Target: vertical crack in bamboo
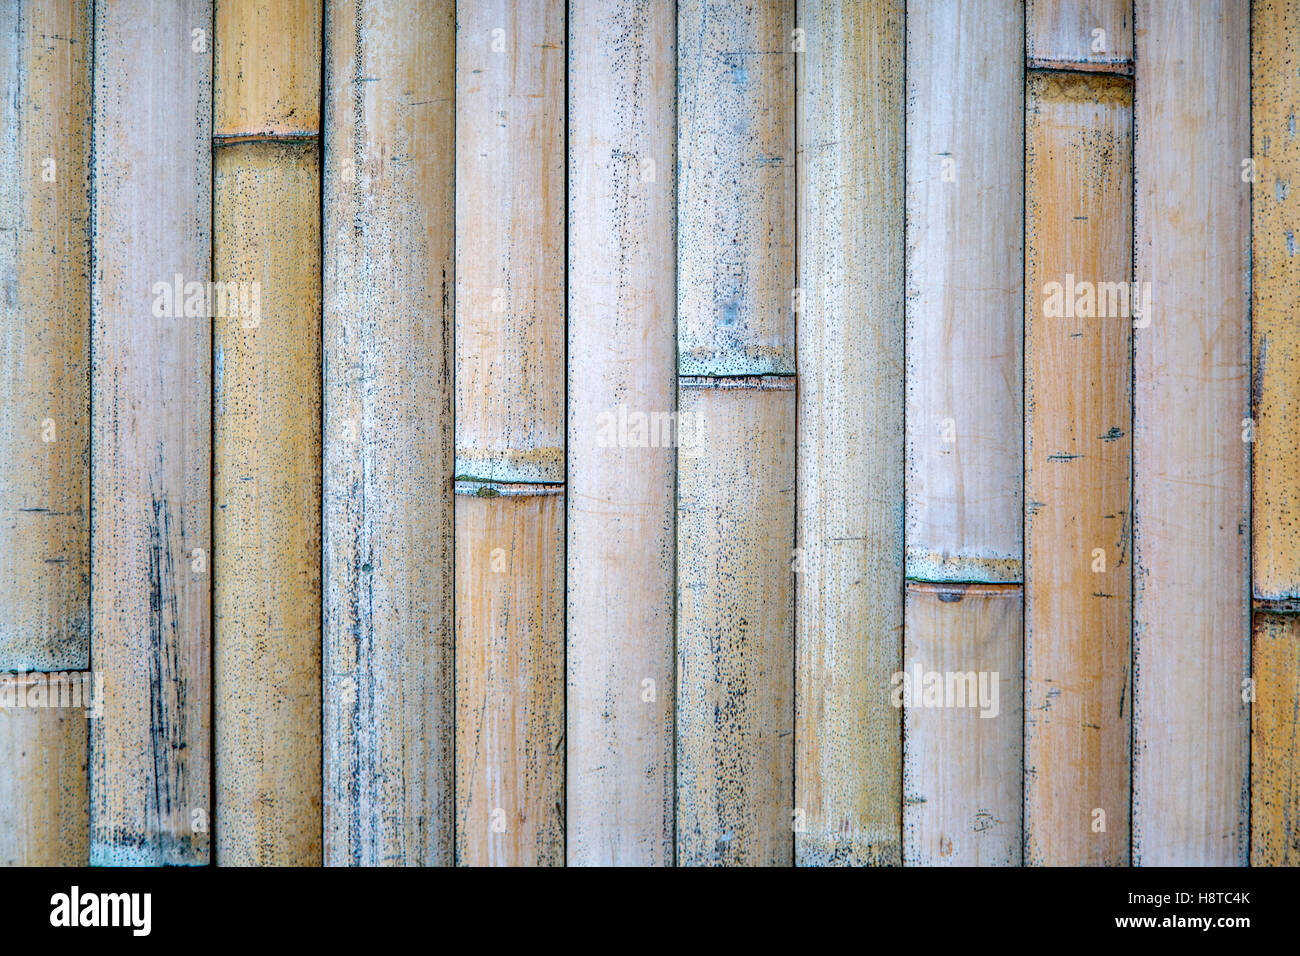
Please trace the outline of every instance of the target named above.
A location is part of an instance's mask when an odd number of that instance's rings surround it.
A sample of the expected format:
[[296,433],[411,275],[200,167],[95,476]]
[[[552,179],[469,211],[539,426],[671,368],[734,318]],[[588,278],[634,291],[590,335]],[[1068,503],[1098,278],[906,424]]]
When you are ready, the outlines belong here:
[[1138,865],[1238,865],[1247,862],[1249,710],[1243,683],[1249,676],[1249,446],[1241,424],[1249,408],[1249,182],[1241,173],[1249,152],[1249,12],[1247,0],[1212,0],[1179,4],[1137,0],[1135,279],[1150,284],[1151,312],[1134,331],[1134,667],[1133,864]]
[[806,46],[798,55],[799,288],[804,299],[796,316],[801,391],[798,400],[796,622],[796,811],[796,859],[800,865],[901,864],[901,712],[889,704],[889,681],[902,655],[903,599],[903,102],[904,6],[902,0],[867,5],[850,0],[802,0],[797,20]]
[[104,715],[91,723],[91,864],[205,864],[209,858],[210,700],[211,325],[204,299],[211,268],[211,0],[124,0],[96,5],[94,24],[92,351],[92,671],[102,673],[105,690]]
[[674,767],[674,448],[684,433],[675,411],[675,29],[673,4],[623,0],[575,0],[570,5],[569,134],[570,152],[567,617],[568,862],[573,865],[660,865],[673,863]]
[[324,186],[324,687],[324,860],[329,865],[448,865],[452,863],[453,513],[452,333],[454,320],[455,0],[423,2],[399,16],[395,2],[331,0],[327,5]]

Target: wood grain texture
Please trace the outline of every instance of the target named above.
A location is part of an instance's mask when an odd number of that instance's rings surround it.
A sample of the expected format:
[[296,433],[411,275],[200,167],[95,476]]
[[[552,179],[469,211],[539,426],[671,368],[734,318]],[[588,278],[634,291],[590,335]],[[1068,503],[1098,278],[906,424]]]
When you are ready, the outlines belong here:
[[901,658],[903,614],[903,104],[904,2],[862,4],[848,0],[802,0],[798,18],[807,41],[798,61],[799,282],[805,299],[797,316],[799,369],[797,542],[805,562],[796,579],[796,645],[795,806],[805,811],[804,829],[796,831],[796,859],[800,865],[901,863],[901,716],[884,691]]
[[1021,581],[1022,340],[1023,84],[1023,7],[1020,0],[913,0],[908,7],[907,95],[906,408],[906,575],[913,579],[1006,582]]
[[684,375],[737,375],[794,373],[794,335],[795,227],[794,0],[744,4],[720,0],[680,0],[678,7],[678,308],[679,372]]
[[0,5],[0,164],[6,172],[0,178],[0,554],[0,669],[51,670],[87,667],[89,656],[89,214],[91,6],[89,0],[39,0]]
[[1132,81],[1124,77],[1034,72],[1027,77],[1026,149],[1025,308],[1026,515],[1025,520],[1025,858],[1030,865],[1127,865],[1129,859],[1131,599],[1130,469],[1132,293]]
[[[906,638],[902,677],[895,676],[891,699],[904,705],[903,836],[904,864],[911,866],[1015,866],[1021,864],[1022,669],[1022,595],[1019,585],[928,584],[909,582],[906,594]],[[902,696],[905,681],[910,696]]]
[[1253,357],[1252,416],[1255,422],[1253,454],[1253,582],[1255,598],[1278,600],[1300,597],[1300,469],[1295,468],[1295,450],[1300,441],[1300,330],[1295,323],[1295,306],[1300,294],[1300,262],[1296,258],[1296,234],[1300,229],[1300,197],[1291,185],[1300,186],[1300,142],[1296,134],[1296,104],[1300,91],[1295,59],[1300,37],[1300,5],[1292,0],[1257,0],[1252,6],[1252,151],[1255,179],[1252,193],[1251,266]]
[[452,728],[453,458],[452,387],[455,77],[454,0],[409,4],[395,0],[332,0],[327,10],[324,297],[324,859],[328,865],[449,865],[453,860],[453,747]]
[[[315,142],[240,142],[217,148],[214,161],[214,280],[241,286],[240,311],[214,317],[214,444],[213,467],[216,862],[220,865],[319,865],[321,861],[321,495],[319,154]],[[244,310],[242,290],[259,285],[260,311]]]
[[193,30],[211,26],[211,0],[127,0],[96,4],[94,25],[92,349],[92,670],[102,673],[106,690],[105,713],[91,728],[91,864],[205,864],[209,855],[211,645],[210,641],[211,383],[211,322],[207,315],[166,308],[168,295],[154,291],[181,276],[184,283],[208,283],[211,265],[211,37],[199,53]]
[[87,786],[88,710],[78,706],[52,706],[86,699],[86,692],[94,692],[85,672],[51,674],[0,674],[0,821],[0,866],[86,866],[89,861],[89,808]]
[[482,485],[458,488],[456,499],[456,721],[456,861],[459,865],[558,866],[564,864],[564,789],[565,781],[563,492],[557,487]]
[[567,574],[567,862],[576,865],[671,865],[674,852],[674,495],[676,460],[674,429],[653,426],[675,412],[675,23],[672,5],[644,0],[579,0],[570,4],[569,123],[570,230],[569,263]]
[[1249,404],[1249,186],[1238,173],[1249,152],[1249,10],[1245,0],[1176,3],[1139,0],[1137,9],[1135,278],[1152,284],[1150,325],[1134,331],[1134,661],[1133,864],[1138,865],[1235,865],[1247,862],[1249,709],[1242,697],[1249,653],[1249,447],[1241,435]]
[[1300,743],[1297,739],[1297,728],[1300,724],[1297,702],[1300,698],[1300,616],[1255,611],[1253,629],[1252,666],[1255,683],[1255,699],[1252,707],[1250,824],[1251,836],[1250,863],[1254,866],[1300,866]]
[[1134,0],[1026,0],[1026,35],[1029,66],[1034,67],[1133,74],[1133,18]]
[[214,136],[277,135],[318,135],[321,125],[321,49],[323,0],[215,0]]
[[461,0],[457,8],[456,209],[456,474],[476,479],[512,482],[560,482],[564,480],[565,404],[565,150],[565,0]]
[[692,444],[678,456],[677,747],[677,861],[679,865],[790,865],[793,860],[793,702],[794,382],[787,377],[735,379],[680,379],[679,410],[696,424]]

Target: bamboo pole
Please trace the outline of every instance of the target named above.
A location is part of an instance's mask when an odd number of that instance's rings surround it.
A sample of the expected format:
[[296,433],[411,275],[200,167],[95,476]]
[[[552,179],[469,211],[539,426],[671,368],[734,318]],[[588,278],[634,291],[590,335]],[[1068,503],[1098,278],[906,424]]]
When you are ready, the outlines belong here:
[[1124,73],[1131,76],[1133,70],[1133,18],[1134,0],[1026,0],[1026,20],[1028,64],[1031,68]]
[[677,537],[678,568],[677,859],[680,865],[789,865],[793,860],[793,716],[793,583],[791,549],[794,538],[794,380],[774,375],[759,379],[679,378],[679,415],[690,423],[691,439],[679,450]]
[[569,124],[570,215],[569,250],[567,633],[568,862],[579,865],[661,865],[673,862],[674,564],[673,544],[675,465],[671,419],[675,411],[675,26],[673,5],[639,0],[579,0],[570,5]]
[[1025,695],[1025,857],[1033,865],[1127,865],[1129,857],[1131,702],[1130,430],[1132,411],[1132,80],[1104,74],[1032,72],[1027,79],[1025,275],[1026,366]]
[[78,706],[55,706],[75,699],[84,702],[87,689],[93,693],[93,683],[88,672],[62,672],[55,674],[0,674],[0,811],[0,866],[87,866],[89,859],[89,809],[87,786],[88,709]]
[[456,861],[461,864],[558,865],[564,862],[564,612],[563,575],[565,190],[564,186],[565,2],[549,0],[510,4],[500,0],[462,0],[457,9],[456,336],[456,477],[456,619]]
[[798,407],[797,544],[806,562],[796,578],[796,807],[804,811],[803,829],[796,828],[796,858],[801,865],[901,863],[901,715],[889,705],[886,689],[902,655],[903,599],[903,68],[905,3],[862,4],[848,0],[802,0],[798,17],[807,48],[798,54],[799,265],[798,364],[803,373]]
[[239,309],[227,308],[214,317],[215,358],[213,471],[216,862],[220,865],[317,865],[321,862],[320,503],[320,310],[319,131],[321,3],[317,0],[270,4],[260,0],[217,0],[215,89],[214,280],[238,291]]
[[967,711],[906,711],[903,753],[903,862],[1014,865],[1021,860],[1021,701],[1022,459],[1022,377],[1024,10],[1020,0],[987,3],[914,0],[908,5],[907,48],[905,572],[907,579],[903,662],[960,674],[996,672],[1007,685],[997,717],[982,718]]
[[677,534],[677,863],[685,865],[787,865],[793,861],[793,828],[800,823],[793,804],[793,646],[794,444],[795,171],[794,58],[801,41],[794,24],[794,0],[746,6],[711,0],[683,0],[678,6],[678,157],[677,344],[679,420],[688,425],[678,455]]
[[1300,617],[1300,528],[1296,519],[1300,503],[1300,478],[1295,467],[1295,450],[1300,429],[1300,337],[1293,318],[1300,267],[1292,260],[1297,201],[1291,187],[1300,168],[1300,147],[1292,131],[1300,82],[1293,64],[1300,33],[1300,5],[1282,0],[1257,0],[1252,5],[1252,158],[1253,162],[1251,267],[1253,360],[1252,416],[1254,428],[1253,463],[1252,565],[1254,608],[1252,671],[1254,686],[1251,745],[1250,858],[1252,865],[1300,865],[1300,761],[1296,748],[1297,708],[1300,697]]
[[564,864],[564,773],[565,761],[564,672],[563,491],[558,487],[457,482],[456,507],[456,856],[458,865],[560,866]]
[[96,5],[94,24],[92,351],[92,622],[91,665],[106,685],[104,716],[91,724],[91,864],[204,864],[209,859],[210,699],[211,324],[202,294],[210,277],[212,16],[211,0],[124,0]]
[[565,2],[561,0],[460,0],[457,8],[456,205],[456,475],[503,482],[563,482],[565,473],[564,276],[565,194],[564,118],[565,114]]
[[915,0],[908,7],[906,382],[906,575],[914,580],[1018,583],[1021,579],[1021,422],[1022,252],[1023,8],[1020,0],[946,2]]
[[678,7],[678,87],[679,195],[678,318],[679,374],[690,376],[788,374],[794,373],[794,48],[796,41],[793,0],[744,5],[721,0],[680,0]]
[[1248,674],[1249,608],[1249,455],[1242,424],[1249,402],[1248,251],[1250,186],[1237,174],[1249,152],[1249,17],[1245,0],[1181,3],[1138,1],[1136,16],[1135,268],[1137,281],[1152,284],[1149,324],[1134,331],[1134,669],[1133,861],[1135,865],[1230,865],[1246,863],[1249,716],[1242,685]]
[[905,753],[903,775],[903,860],[909,866],[1013,866],[1021,864],[1022,679],[1020,646],[1023,598],[1019,585],[908,582],[906,593],[907,646],[902,671],[893,677],[893,701],[904,709]]
[[331,0],[327,8],[324,209],[325,472],[324,477],[324,854],[327,865],[449,865],[453,859],[452,693],[453,469],[452,377],[455,72],[454,0],[424,0],[414,7],[391,0]]
[[90,71],[91,8],[88,0],[39,0],[0,7],[0,163],[6,171],[0,178],[0,426],[0,670],[58,670],[88,667],[89,651],[89,251]]

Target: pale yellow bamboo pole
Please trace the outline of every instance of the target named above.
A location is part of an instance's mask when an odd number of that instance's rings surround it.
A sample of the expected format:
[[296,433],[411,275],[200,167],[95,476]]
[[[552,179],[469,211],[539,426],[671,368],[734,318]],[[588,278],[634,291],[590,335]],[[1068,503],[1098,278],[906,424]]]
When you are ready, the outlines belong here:
[[910,0],[908,11],[906,355],[907,359],[906,572],[912,579],[1015,583],[1021,580],[1021,475],[1023,124],[1023,7],[1020,0]]
[[456,862],[468,865],[561,865],[564,861],[564,476],[565,65],[566,5],[562,0],[461,0],[457,7],[456,206],[456,472],[459,479],[456,507],[456,709],[455,740]]
[[570,214],[569,251],[567,633],[567,861],[574,865],[660,865],[673,863],[674,789],[674,573],[675,251],[675,24],[673,4],[640,0],[576,0],[570,4],[569,123]]
[[[910,0],[907,19],[906,338],[906,577],[922,592],[906,601],[903,660],[956,673],[1021,673],[1022,483],[1022,402],[1024,26],[1021,0],[990,2]],[[908,732],[904,739],[903,861],[1004,865],[1020,863],[1022,722],[1018,675],[1014,687],[1015,706],[1003,707],[995,718],[971,718],[965,711],[918,714],[918,733]],[[928,586],[941,583],[999,585],[958,601]],[[1006,801],[1008,781],[1016,794],[1013,805]]]
[[1124,73],[1130,75],[1133,71],[1133,20],[1134,0],[1026,0],[1026,21],[1028,65],[1033,68]]
[[803,558],[796,577],[796,809],[805,815],[796,829],[796,858],[800,865],[901,863],[901,714],[888,703],[887,682],[901,660],[903,613],[903,69],[905,5],[902,0],[865,4],[849,0],[800,0],[798,19],[804,47],[798,54],[799,285],[803,299],[797,319],[801,389],[798,405],[798,546]]
[[677,559],[678,563],[677,858],[679,865],[789,866],[793,859],[793,738],[793,581],[791,553],[794,529],[794,380],[790,378],[679,378],[679,415],[690,424],[678,457]]
[[1025,859],[1031,865],[1127,865],[1129,857],[1131,706],[1131,578],[1130,473],[1132,290],[1132,80],[1102,73],[1031,72],[1027,79],[1026,145],[1025,398],[1026,431],[1025,618]]
[[456,174],[456,475],[509,482],[563,482],[565,473],[564,274],[565,198],[564,108],[565,73],[565,1],[552,0],[459,0],[457,5]]
[[228,298],[214,316],[214,441],[213,472],[216,863],[220,865],[317,865],[321,862],[320,499],[321,486],[319,133],[321,0],[217,0],[215,10],[214,167],[213,272]]
[[564,780],[565,776],[563,490],[555,486],[458,482],[456,502],[456,858],[459,865],[562,865],[564,861]]
[[683,0],[678,5],[678,323],[679,423],[685,425],[678,457],[677,534],[677,790],[676,861],[682,865],[789,865],[793,860],[794,799],[793,752],[794,369],[795,245],[795,52],[801,41],[794,24],[795,0],[748,5],[712,0]]
[[336,865],[448,865],[453,861],[452,416],[455,61],[454,0],[333,0],[327,5],[324,186],[324,782],[324,859]]
[[1234,865],[1247,861],[1249,711],[1242,685],[1248,675],[1249,607],[1249,448],[1242,424],[1249,407],[1248,247],[1250,187],[1238,173],[1249,154],[1249,8],[1245,0],[1137,1],[1136,19],[1135,268],[1138,283],[1149,283],[1151,309],[1134,330],[1134,667],[1133,863],[1137,865]]
[[104,717],[91,722],[91,864],[201,864],[209,861],[210,705],[211,322],[203,293],[210,278],[212,11],[211,0],[123,0],[96,3],[94,25],[92,351],[92,670],[102,673],[105,689]]
[[87,749],[89,730],[87,703],[96,686],[87,671],[50,673],[0,674],[0,866],[87,866],[89,859],[89,807],[87,789]]
[[1021,760],[1022,754],[1021,589],[1018,585],[908,582],[906,596],[907,649],[902,671],[892,677],[893,704],[903,707],[906,739],[903,782],[904,863],[913,866],[1013,866],[1021,864]]
[[1293,259],[1299,199],[1292,187],[1300,173],[1300,144],[1293,133],[1300,80],[1294,65],[1300,42],[1300,5],[1291,0],[1256,0],[1252,5],[1252,158],[1253,164],[1251,258],[1253,365],[1252,412],[1254,431],[1253,460],[1252,571],[1255,608],[1252,668],[1255,701],[1252,711],[1251,776],[1251,864],[1256,865],[1300,865],[1300,755],[1297,751],[1297,703],[1300,699],[1300,619],[1295,616],[1300,610],[1300,469],[1295,468],[1295,450],[1300,440],[1300,333],[1295,322],[1300,265]]
[[89,658],[89,212],[91,4],[86,0],[40,0],[0,7],[0,163],[6,172],[0,179],[0,426],[0,670],[85,669]]

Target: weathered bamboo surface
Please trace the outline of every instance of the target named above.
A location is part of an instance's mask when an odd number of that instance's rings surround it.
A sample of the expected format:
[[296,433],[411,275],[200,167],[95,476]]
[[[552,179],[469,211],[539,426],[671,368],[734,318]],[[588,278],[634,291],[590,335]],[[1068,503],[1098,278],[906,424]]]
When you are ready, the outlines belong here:
[[1247,861],[1249,710],[1241,688],[1249,673],[1249,449],[1241,426],[1249,406],[1248,250],[1250,189],[1236,172],[1249,154],[1249,10],[1245,0],[1172,3],[1138,0],[1136,16],[1135,280],[1151,284],[1151,315],[1134,332],[1134,647],[1133,864],[1232,865]]
[[220,865],[319,865],[321,858],[320,463],[320,308],[319,159],[315,142],[254,141],[220,146],[215,153],[214,272],[218,283],[260,284],[260,313],[219,315],[215,318],[214,447],[213,473],[216,862]]
[[456,476],[510,482],[563,482],[565,473],[565,149],[565,0],[461,0],[457,7],[456,168]]
[[1029,65],[1036,68],[1125,73],[1133,73],[1133,22],[1134,0],[1026,0],[1026,40]]
[[904,711],[903,856],[906,865],[1012,866],[1021,864],[1022,843],[1021,768],[1022,754],[1021,587],[1014,585],[909,582],[906,591],[906,639],[902,671],[892,677],[890,692]]
[[912,0],[907,15],[906,330],[906,575],[914,579],[1015,583],[1021,581],[1022,269],[1024,58],[1023,5],[1019,0]]
[[89,0],[39,0],[0,5],[0,164],[6,172],[0,178],[0,562],[0,670],[86,668],[89,656],[89,194],[91,63],[91,5]]
[[794,373],[795,137],[794,111],[795,1],[783,0],[744,5],[724,0],[680,0],[678,7],[678,309],[679,373],[692,376],[786,374]]
[[1027,78],[1025,272],[1025,728],[1024,817],[1026,862],[1035,865],[1126,865],[1129,857],[1131,694],[1130,440],[1132,371],[1130,354],[1134,305],[1132,293],[1132,81],[1125,77],[1033,71]]
[[677,861],[679,865],[789,865],[793,859],[793,703],[794,383],[790,377],[730,379],[680,378],[678,413],[692,422],[693,442],[678,455],[677,572]]
[[321,61],[323,0],[214,0],[215,59],[215,93],[214,136],[317,137],[321,127]]
[[0,866],[85,866],[89,861],[89,806],[87,790],[87,750],[90,725],[85,708],[51,706],[54,696],[69,695],[86,680],[85,672],[78,673],[1,675],[0,680],[0,807]]
[[558,487],[463,483],[456,488],[456,718],[456,862],[461,865],[562,865],[564,861],[564,788],[565,784],[563,492]]
[[799,286],[804,296],[797,318],[799,368],[797,500],[796,634],[795,807],[805,815],[795,837],[799,865],[901,863],[901,716],[884,691],[901,658],[903,615],[903,68],[905,3],[862,4],[848,0],[804,0],[797,10],[807,49],[798,55]]
[[568,106],[570,209],[568,290],[567,669],[567,857],[572,865],[672,865],[674,854],[674,497],[677,439],[675,305],[675,25],[673,5],[642,0],[579,0],[570,4]]
[[1252,709],[1250,830],[1251,834],[1250,863],[1256,866],[1300,866],[1300,748],[1297,744],[1297,701],[1300,697],[1300,615],[1255,612],[1252,663],[1256,692]]
[[1300,597],[1300,470],[1295,467],[1295,450],[1300,439],[1300,332],[1294,317],[1300,278],[1300,263],[1295,260],[1295,233],[1300,200],[1290,187],[1300,172],[1300,145],[1295,132],[1295,108],[1300,86],[1293,62],[1300,39],[1300,10],[1294,2],[1258,0],[1252,6],[1252,150],[1253,168],[1251,250],[1252,333],[1254,342],[1252,404],[1254,424],[1253,467],[1253,587],[1256,600],[1285,600]]
[[330,0],[326,22],[324,217],[324,860],[331,865],[447,865],[453,861],[453,502],[452,339],[454,318],[455,6],[453,0],[418,3]]
[[211,263],[212,69],[210,0],[127,0],[97,4],[94,16],[92,354],[91,394],[92,604],[91,665],[108,687],[103,717],[91,723],[91,862],[99,864],[200,864],[208,862],[210,795],[211,321],[201,297],[167,292],[175,283],[208,285]]

